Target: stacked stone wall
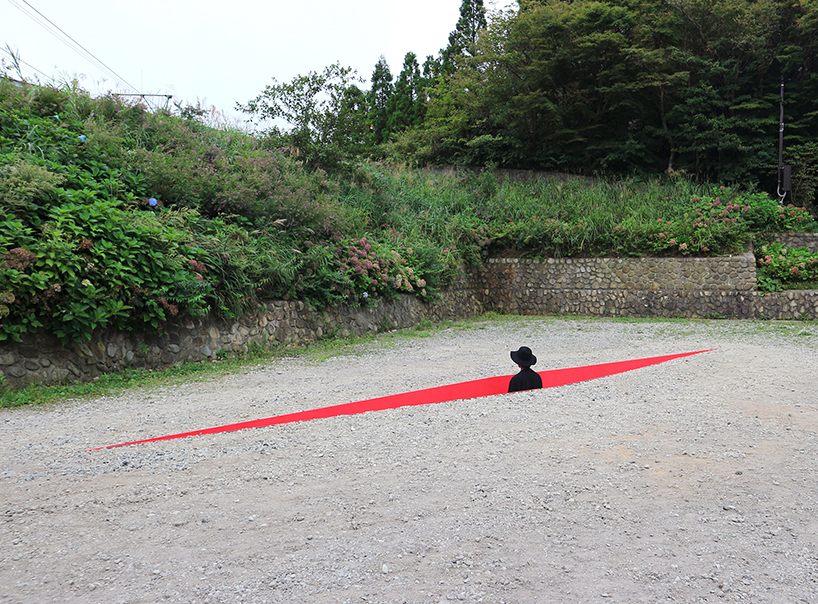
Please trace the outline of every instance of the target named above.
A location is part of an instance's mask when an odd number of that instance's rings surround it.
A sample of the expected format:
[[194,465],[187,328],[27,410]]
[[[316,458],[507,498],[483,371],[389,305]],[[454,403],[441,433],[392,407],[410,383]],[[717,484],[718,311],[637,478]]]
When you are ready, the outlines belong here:
[[807,247],[810,251],[814,253],[818,252],[818,233],[779,233],[768,236],[772,240],[781,243],[787,247]]
[[733,318],[742,319],[818,319],[818,291],[794,291],[765,293],[757,292],[755,258],[751,252],[737,255],[711,258],[641,258],[635,259],[605,258],[529,260],[506,258],[489,259],[479,277],[486,309],[510,313],[535,315],[552,314],[610,317]]
[[610,317],[670,317],[760,319],[818,319],[818,291],[793,291],[763,294],[755,290],[756,277],[754,256],[750,253],[730,257],[710,258],[588,258],[533,261],[514,259],[489,259],[484,266],[443,290],[437,303],[425,303],[407,294],[370,308],[336,307],[318,312],[297,301],[271,300],[232,322],[213,318],[182,318],[165,326],[161,332],[95,332],[90,342],[64,345],[45,332],[27,335],[22,343],[5,343],[0,346],[0,373],[11,388],[36,383],[52,384],[68,380],[91,380],[103,374],[127,368],[159,368],[182,363],[211,360],[223,353],[247,352],[252,346],[297,345],[332,337],[345,337],[414,326],[426,320],[457,319],[490,311],[535,315],[553,314]]
[[751,252],[727,257],[705,258],[575,258],[536,260],[523,260],[515,258],[496,258],[488,260],[483,271],[484,295],[495,303],[513,306],[532,295],[537,296],[546,291],[583,290],[622,290],[655,291],[669,290],[752,291],[756,284],[755,258]]
[[247,353],[252,346],[300,345],[332,337],[347,337],[394,329],[412,327],[426,320],[436,321],[461,318],[482,313],[484,309],[470,277],[463,277],[443,292],[437,304],[427,304],[410,295],[401,295],[397,300],[382,300],[374,307],[338,307],[317,311],[298,301],[275,300],[261,304],[256,310],[232,321],[209,318],[184,318],[166,325],[161,332],[125,332],[102,330],[95,332],[90,342],[62,345],[57,338],[43,331],[26,335],[22,343],[4,343],[0,348],[0,373],[10,387],[20,387],[35,383],[53,384],[69,380],[89,381],[101,375],[131,367],[156,369],[183,363],[213,360],[223,353]]

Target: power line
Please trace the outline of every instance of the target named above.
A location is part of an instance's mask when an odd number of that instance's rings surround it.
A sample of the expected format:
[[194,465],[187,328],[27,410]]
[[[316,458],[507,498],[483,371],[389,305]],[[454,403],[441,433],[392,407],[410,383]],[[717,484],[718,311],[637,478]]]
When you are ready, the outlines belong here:
[[133,90],[138,90],[126,80],[78,42],[34,7],[26,0],[20,0],[41,17],[51,26],[72,42],[74,46],[62,38],[51,29],[14,2],[14,0],[8,0],[35,21],[81,56],[114,78],[124,83]]
[[32,65],[24,61],[18,56],[6,48],[0,48],[0,50],[11,57],[12,61],[21,65],[24,65],[35,72],[38,73],[48,80],[54,81],[52,77],[46,74]]
[[[139,90],[99,59],[63,30],[34,7],[26,0],[19,0],[24,4],[41,17],[41,19],[30,12],[24,7],[18,4],[16,0],[9,0],[10,3],[78,54],[117,80],[121,81],[133,90],[139,92]],[[55,28],[62,36],[55,32]]]
[[[9,0],[9,2],[74,51],[94,65],[105,72],[110,76],[124,83],[134,90],[138,90],[121,76],[110,68],[96,56],[85,48],[78,42],[34,7],[26,0],[21,1],[32,10],[36,15],[31,13],[14,0]],[[37,14],[42,20],[36,16]]]

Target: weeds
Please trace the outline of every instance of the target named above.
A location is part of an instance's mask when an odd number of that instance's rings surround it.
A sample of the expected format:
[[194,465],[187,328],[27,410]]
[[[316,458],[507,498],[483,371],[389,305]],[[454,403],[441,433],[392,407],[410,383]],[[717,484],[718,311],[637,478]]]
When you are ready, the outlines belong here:
[[[814,230],[815,224],[804,208],[782,207],[765,195],[696,184],[681,178],[628,179],[615,182],[582,178],[556,178],[519,182],[491,172],[438,174],[368,162],[346,167],[341,177],[309,168],[267,141],[230,128],[211,128],[193,119],[197,112],[153,112],[111,96],[95,98],[75,86],[62,89],[27,85],[19,87],[0,79],[0,340],[20,340],[23,334],[43,328],[67,342],[88,340],[95,328],[159,329],[175,316],[214,314],[232,318],[268,299],[298,299],[318,309],[337,304],[370,306],[404,292],[434,302],[436,291],[491,254],[534,258],[599,255],[712,255],[742,250],[749,236],[769,231]],[[808,274],[811,260],[801,260],[785,274],[765,265],[760,281],[767,290],[818,281]]]

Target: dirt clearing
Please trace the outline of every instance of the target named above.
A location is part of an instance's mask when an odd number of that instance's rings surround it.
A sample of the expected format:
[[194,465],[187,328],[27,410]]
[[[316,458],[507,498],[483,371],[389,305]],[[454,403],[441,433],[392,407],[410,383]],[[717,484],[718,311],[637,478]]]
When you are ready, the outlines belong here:
[[[629,321],[544,318],[522,318],[457,326],[422,337],[383,336],[330,359],[288,358],[210,381],[131,392],[112,398],[62,404],[48,409],[0,410],[0,603],[264,603],[305,602],[432,603],[456,601],[497,603],[818,602],[818,328],[815,324],[719,321]],[[539,371],[716,348],[711,352],[569,386],[89,452],[85,449],[514,372],[509,353],[523,344],[533,348]]]

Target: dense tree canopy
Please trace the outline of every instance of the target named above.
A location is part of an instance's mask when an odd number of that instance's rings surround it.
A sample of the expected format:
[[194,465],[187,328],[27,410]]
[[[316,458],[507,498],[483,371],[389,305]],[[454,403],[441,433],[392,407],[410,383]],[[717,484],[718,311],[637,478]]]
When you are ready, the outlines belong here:
[[[813,199],[818,182],[818,2],[810,0],[520,0],[518,9],[487,14],[481,0],[463,0],[459,22],[438,57],[427,57],[422,72],[414,54],[408,53],[396,83],[383,56],[377,63],[365,104],[349,105],[367,116],[367,131],[341,141],[348,155],[388,155],[407,163],[485,165],[591,173],[684,173],[703,181],[757,183],[768,189],[775,184],[778,154],[778,111],[782,78],[786,93],[785,161],[794,163],[795,194],[807,203]],[[350,128],[359,122],[347,119]]]
[[736,182],[774,176],[777,156],[779,80],[784,76],[787,92],[787,145],[795,151],[818,136],[816,52],[816,3],[775,0],[576,0],[528,0],[515,12],[494,16],[470,57],[445,84],[446,92],[434,96],[429,109],[430,120],[423,126],[426,144],[416,146],[418,155],[426,161],[479,162],[488,160],[514,167],[613,172],[681,170],[703,179]]
[[402,70],[397,79],[393,95],[388,100],[388,131],[393,132],[398,132],[410,127],[415,127],[421,125],[424,117],[425,107],[425,82],[421,75],[416,55],[410,51],[405,57]]

